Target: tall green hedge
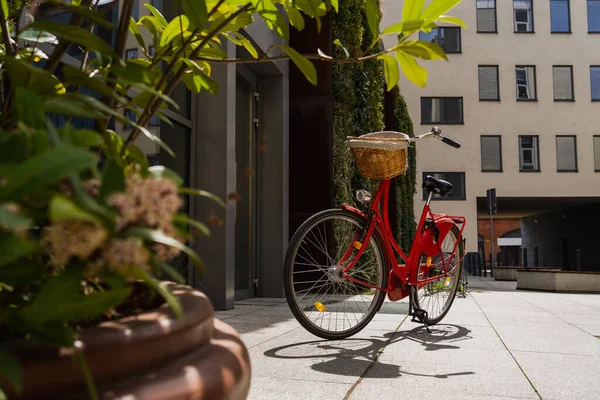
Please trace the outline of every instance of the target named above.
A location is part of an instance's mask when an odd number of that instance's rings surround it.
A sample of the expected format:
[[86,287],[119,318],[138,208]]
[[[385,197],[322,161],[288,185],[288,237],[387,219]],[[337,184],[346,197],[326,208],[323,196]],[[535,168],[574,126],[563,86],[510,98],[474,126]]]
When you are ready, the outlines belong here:
[[[334,181],[336,207],[345,203],[354,204],[354,192],[361,187],[374,193],[379,181],[365,179],[359,175],[346,145],[346,138],[384,129],[384,87],[383,68],[380,61],[373,60],[358,64],[333,64],[333,89]],[[372,40],[366,17],[364,0],[345,0],[339,2],[339,12],[333,16],[333,39],[339,39],[345,46],[351,56],[357,56],[369,46]],[[416,178],[415,152],[414,148],[409,151],[409,170],[406,175],[397,178],[397,193],[399,242],[405,250],[409,250],[416,227],[414,219],[413,202]],[[412,123],[404,101],[396,88],[396,97],[395,112],[397,124],[395,130],[413,135]],[[335,58],[345,58],[345,52],[336,46],[334,53]],[[377,45],[372,51],[380,51],[381,47]]]
[[[354,192],[361,187],[371,191],[376,188],[377,182],[362,178],[358,173],[352,161],[351,154],[347,151],[346,142],[348,136],[357,136],[370,132],[382,130],[384,126],[383,103],[383,94],[384,86],[382,64],[378,61],[368,61],[360,64],[334,64],[333,68],[334,126],[334,169],[335,201],[337,206],[346,203],[352,204],[354,200]],[[351,56],[358,56],[370,43],[372,39],[367,23],[364,5],[364,0],[345,0],[339,4],[339,12],[333,16],[333,38],[338,39],[344,44]],[[336,58],[344,58],[345,54],[342,49],[336,47],[334,54]]]

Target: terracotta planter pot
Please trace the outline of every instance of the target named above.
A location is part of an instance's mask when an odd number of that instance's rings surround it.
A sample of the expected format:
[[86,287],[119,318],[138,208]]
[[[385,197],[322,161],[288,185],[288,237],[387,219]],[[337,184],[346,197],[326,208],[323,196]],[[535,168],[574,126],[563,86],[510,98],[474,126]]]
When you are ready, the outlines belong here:
[[[250,376],[250,366],[248,353],[237,332],[227,324],[215,319],[212,305],[205,295],[189,287],[169,283],[171,290],[181,300],[185,318],[178,320],[166,303],[153,311],[112,322],[107,322],[81,332],[82,351],[90,367],[102,399],[245,399],[249,390]],[[11,344],[9,351],[22,362],[24,377],[24,390],[20,397],[9,394],[9,398],[45,399],[88,398],[79,362],[73,355],[71,350],[51,348],[31,341],[23,341]]]

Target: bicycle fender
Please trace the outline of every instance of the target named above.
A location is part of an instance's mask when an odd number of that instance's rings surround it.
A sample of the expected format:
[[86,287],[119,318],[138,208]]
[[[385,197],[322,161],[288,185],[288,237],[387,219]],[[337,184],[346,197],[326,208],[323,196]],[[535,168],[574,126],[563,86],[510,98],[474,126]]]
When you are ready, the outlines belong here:
[[343,204],[341,208],[346,211],[353,213],[360,216],[364,218],[368,218],[367,217],[363,212],[356,208],[346,204]]
[[436,221],[435,225],[439,232],[439,237],[437,241],[436,238],[437,234],[432,227],[426,227],[423,234],[421,237],[419,245],[421,252],[428,256],[436,256],[438,253],[438,243],[443,243],[445,237],[455,224],[451,219],[447,218],[443,218]]

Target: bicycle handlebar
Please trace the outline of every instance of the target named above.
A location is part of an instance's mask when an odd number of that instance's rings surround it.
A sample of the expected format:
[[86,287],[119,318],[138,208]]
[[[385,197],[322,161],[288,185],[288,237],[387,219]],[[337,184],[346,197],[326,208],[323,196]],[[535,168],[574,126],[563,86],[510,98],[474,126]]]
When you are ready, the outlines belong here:
[[431,130],[432,131],[417,136],[412,138],[410,138],[410,142],[416,142],[428,136],[432,135],[446,144],[458,149],[461,147],[461,144],[453,139],[447,137],[441,136],[441,129],[435,125]]

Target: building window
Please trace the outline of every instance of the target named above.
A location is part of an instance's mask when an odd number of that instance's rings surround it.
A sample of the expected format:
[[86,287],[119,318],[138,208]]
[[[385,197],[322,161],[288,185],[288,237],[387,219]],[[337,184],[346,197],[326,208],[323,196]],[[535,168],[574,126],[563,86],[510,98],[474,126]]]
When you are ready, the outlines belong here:
[[513,0],[514,16],[514,31],[518,33],[530,33],[534,32],[533,17],[533,0]]
[[140,7],[139,0],[135,0],[134,3],[132,11],[132,15],[131,15],[136,21],[139,20],[139,11]]
[[497,33],[496,10],[496,4],[495,0],[477,0],[477,16],[476,14],[477,22],[477,32],[490,33]]
[[500,100],[499,89],[499,77],[498,66],[488,66],[480,65],[478,69],[479,83],[479,97],[480,101],[495,101]]
[[591,66],[590,71],[591,89],[592,101],[600,101],[600,66]]
[[553,66],[553,81],[554,101],[574,101],[573,82],[573,70],[572,66]]
[[540,172],[539,160],[538,141],[538,136],[519,136],[519,150],[520,172]]
[[557,135],[556,138],[557,172],[577,172],[578,168],[577,163],[576,136],[569,136]]
[[600,136],[594,136],[593,139],[594,160],[594,164],[595,172],[600,172]]
[[427,41],[438,45],[447,53],[461,53],[461,31],[460,27],[439,27],[431,29],[431,32],[427,33],[420,31],[420,40]]
[[139,58],[138,57],[138,50],[137,48],[133,48],[131,49],[127,49],[126,52],[126,58],[125,56],[126,61],[127,61]]
[[421,124],[430,124],[434,123],[441,124],[463,124],[463,97],[421,97]]
[[159,117],[155,115],[150,121],[148,125],[152,127],[158,127],[161,125],[161,121]]
[[550,0],[551,33],[571,33],[570,18],[570,4],[569,0]]
[[535,66],[516,66],[516,94],[517,100],[537,100],[536,89],[536,71]]
[[[136,121],[137,123],[137,115],[134,110],[127,108],[124,111],[124,116],[127,120],[135,123]],[[129,124],[124,124],[123,128],[125,129],[129,129],[133,127]]]
[[596,33],[600,32],[600,0],[587,0],[588,27],[588,32],[592,33]]
[[[423,182],[428,175],[438,179],[444,180],[450,182],[453,186],[452,193],[442,198],[440,195],[436,194],[433,195],[432,200],[466,200],[465,172],[423,172],[422,176]],[[423,200],[427,200],[428,194],[424,188],[423,193]]]
[[155,7],[158,10],[162,12],[162,5],[163,1],[161,0],[151,0],[151,5]]
[[148,48],[148,54],[150,57],[154,57],[155,55],[155,47],[154,45],[150,45]]
[[482,172],[502,172],[502,159],[501,136],[495,136],[481,135],[481,166]]

